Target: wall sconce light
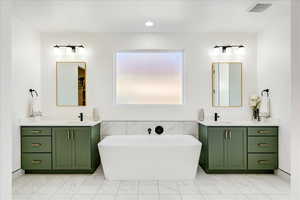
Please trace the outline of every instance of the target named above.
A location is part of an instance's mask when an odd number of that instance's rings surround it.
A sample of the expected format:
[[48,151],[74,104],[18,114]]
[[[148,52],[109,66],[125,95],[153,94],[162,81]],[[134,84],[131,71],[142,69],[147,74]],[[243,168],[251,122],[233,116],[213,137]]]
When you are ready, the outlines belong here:
[[54,45],[56,46],[52,46],[54,47],[54,51],[56,55],[60,55],[62,54],[61,49],[61,48],[65,48],[66,50],[67,55],[73,55],[77,53],[77,49],[79,53],[82,53],[84,48],[86,48],[82,45]]
[[237,55],[244,55],[245,51],[245,46],[243,45],[228,45],[220,46],[216,45],[214,48],[214,55],[219,55],[223,54],[228,55],[232,55],[232,53],[236,54]]

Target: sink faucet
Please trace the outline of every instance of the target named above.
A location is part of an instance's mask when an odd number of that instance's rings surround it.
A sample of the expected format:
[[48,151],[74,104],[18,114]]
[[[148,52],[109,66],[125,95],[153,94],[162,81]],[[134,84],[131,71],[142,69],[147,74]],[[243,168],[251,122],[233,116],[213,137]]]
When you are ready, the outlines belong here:
[[83,113],[82,112],[78,114],[80,115],[78,117],[82,123],[83,119]]
[[218,119],[219,117],[220,119],[220,115],[218,113],[214,113],[214,121],[216,121],[217,123]]

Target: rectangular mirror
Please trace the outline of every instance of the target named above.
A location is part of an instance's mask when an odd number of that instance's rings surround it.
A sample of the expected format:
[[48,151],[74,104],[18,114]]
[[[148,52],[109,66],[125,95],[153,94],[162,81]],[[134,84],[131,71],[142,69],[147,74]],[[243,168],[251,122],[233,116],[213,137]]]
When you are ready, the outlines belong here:
[[242,105],[242,63],[224,62],[222,62],[217,63],[213,63],[212,68],[212,86],[213,92],[212,90],[213,106],[216,107],[241,107]]
[[57,105],[60,106],[86,106],[86,63],[84,62],[58,62],[56,63],[57,77]]

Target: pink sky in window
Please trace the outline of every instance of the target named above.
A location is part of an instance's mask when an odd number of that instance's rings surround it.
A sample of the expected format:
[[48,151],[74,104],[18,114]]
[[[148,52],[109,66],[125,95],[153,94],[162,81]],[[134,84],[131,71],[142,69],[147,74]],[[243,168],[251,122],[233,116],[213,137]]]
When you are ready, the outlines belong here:
[[131,52],[121,52],[117,53],[116,78],[116,100],[117,104],[182,104],[182,91],[183,51],[133,51]]

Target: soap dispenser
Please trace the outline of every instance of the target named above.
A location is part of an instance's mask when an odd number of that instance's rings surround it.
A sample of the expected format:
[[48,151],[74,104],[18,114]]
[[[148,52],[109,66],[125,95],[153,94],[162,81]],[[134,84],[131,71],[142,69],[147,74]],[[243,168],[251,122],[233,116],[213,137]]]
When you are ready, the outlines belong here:
[[204,121],[205,119],[205,115],[204,110],[202,107],[199,111],[198,116],[198,120],[200,121]]

